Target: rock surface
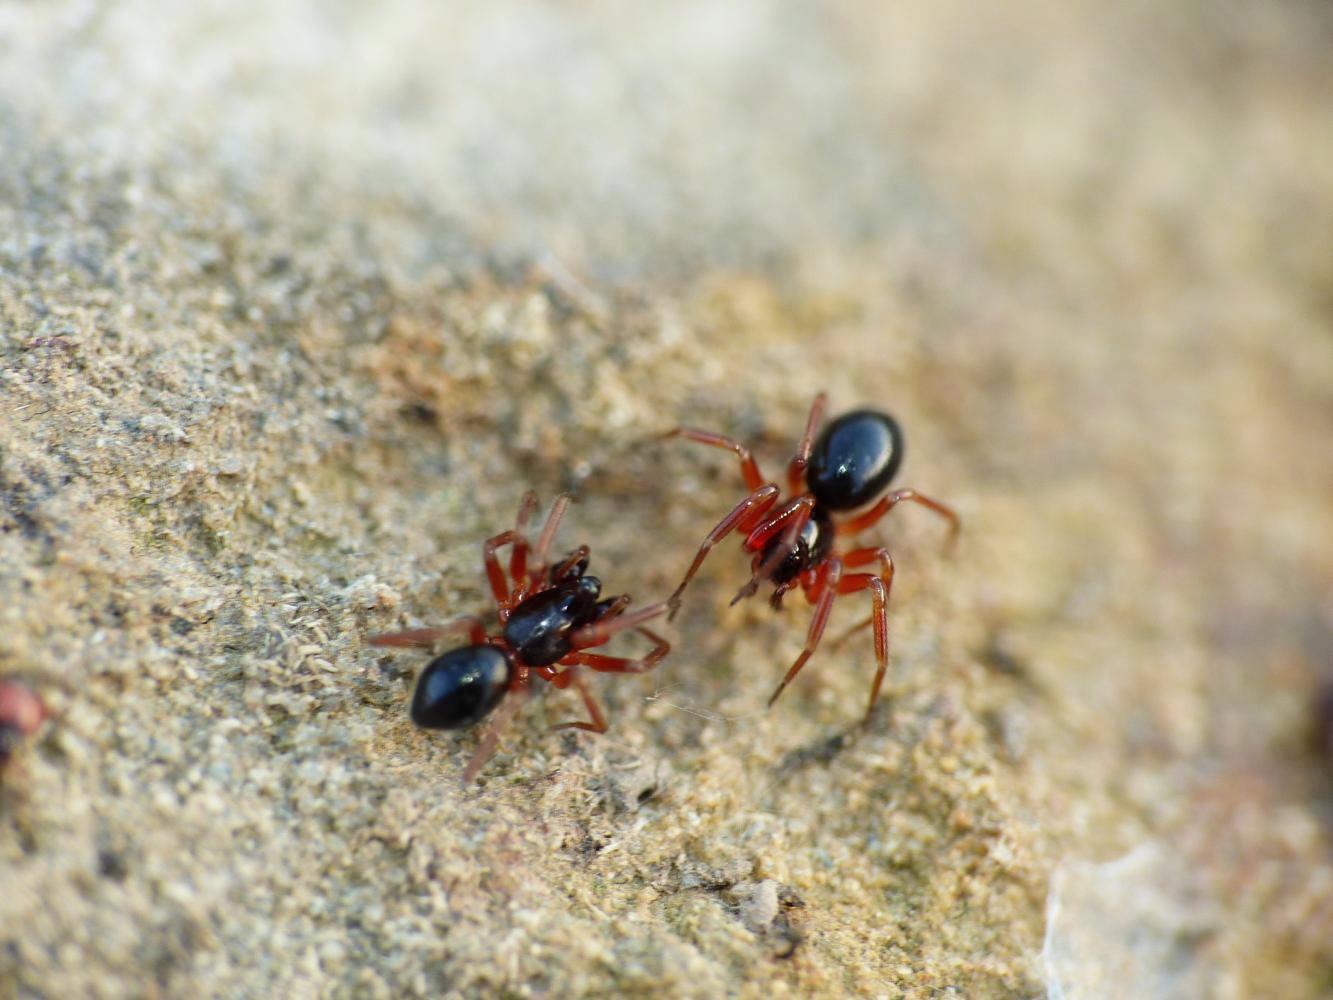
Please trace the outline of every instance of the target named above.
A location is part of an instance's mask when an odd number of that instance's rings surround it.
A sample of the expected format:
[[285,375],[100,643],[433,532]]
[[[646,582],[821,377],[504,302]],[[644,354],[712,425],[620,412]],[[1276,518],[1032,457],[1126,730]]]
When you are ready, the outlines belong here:
[[[1333,19],[1322,3],[901,5],[459,3],[154,5],[0,4],[0,668],[41,688],[56,716],[6,773],[0,804],[0,996],[1113,996],[1131,982],[1162,996],[1318,997],[1333,989],[1333,797],[1328,763],[1308,750],[1312,693],[1333,667],[1333,117]],[[457,782],[477,739],[415,732],[404,711],[422,655],[367,648],[366,634],[488,609],[479,542],[508,526],[525,489],[578,491],[561,538],[593,544],[595,572],[643,602],[669,593],[703,534],[742,493],[729,456],[652,438],[682,420],[755,442],[766,471],[779,471],[820,388],[839,410],[862,402],[892,409],[908,433],[902,482],[955,503],[967,527],[950,559],[925,511],[896,512],[881,532],[895,552],[892,703],[859,728],[873,660],[868,636],[825,646],[771,712],[762,705],[805,634],[804,603],[726,605],[746,568],[730,543],[711,558],[676,625],[673,656],[653,676],[596,680],[614,728],[604,737],[542,731],[580,708],[555,690],[523,708],[475,788]],[[864,611],[835,611],[834,635]]]

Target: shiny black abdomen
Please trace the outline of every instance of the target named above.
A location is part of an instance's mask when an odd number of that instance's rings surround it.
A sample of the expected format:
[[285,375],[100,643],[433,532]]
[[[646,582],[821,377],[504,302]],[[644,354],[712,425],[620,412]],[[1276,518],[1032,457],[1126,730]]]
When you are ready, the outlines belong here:
[[820,505],[831,511],[851,510],[867,504],[883,493],[899,468],[903,451],[903,437],[898,424],[887,414],[869,409],[848,412],[826,425],[813,447],[806,473],[807,486]]
[[504,627],[503,637],[517,659],[528,666],[545,666],[556,662],[571,651],[570,637],[573,632],[595,620],[599,613],[600,582],[594,577],[584,576],[540,592],[524,600],[513,609]]
[[[835,533],[830,517],[821,507],[817,506],[813,510],[810,519],[804,526],[793,547],[786,557],[769,576],[770,581],[778,585],[790,582],[806,569],[823,561],[832,551]],[[769,541],[759,556],[761,562],[769,557],[782,539],[780,533]]]
[[411,718],[416,725],[429,729],[455,729],[470,726],[489,714],[503,697],[508,688],[512,665],[504,652],[494,646],[480,645],[458,648],[442,654],[427,665],[418,679],[411,707]]

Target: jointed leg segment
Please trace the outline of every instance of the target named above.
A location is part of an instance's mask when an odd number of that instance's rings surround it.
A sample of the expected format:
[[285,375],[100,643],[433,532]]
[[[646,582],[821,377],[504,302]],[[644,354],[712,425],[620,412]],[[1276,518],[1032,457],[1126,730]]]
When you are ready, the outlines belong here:
[[842,573],[842,562],[836,558],[832,558],[820,568],[818,578],[811,592],[815,602],[815,612],[810,624],[804,649],[790,668],[768,701],[769,707],[773,704],[806,663],[817,647],[825,629],[838,588]]
[[627,673],[642,673],[653,669],[670,651],[670,643],[660,635],[641,627],[636,630],[650,639],[655,643],[654,648],[646,655],[637,659],[618,657],[580,651],[571,655],[570,659],[576,664],[586,666],[598,672]]
[[683,592],[712,548],[734,530],[751,531],[777,501],[780,490],[775,484],[766,484],[757,488],[726,515],[705,538],[683,579],[667,602],[670,607],[668,620],[673,619],[679,608]]
[[838,525],[836,531],[839,536],[853,535],[871,526],[901,502],[910,501],[926,507],[946,519],[949,524],[949,535],[946,544],[951,545],[959,532],[961,527],[960,519],[952,508],[912,489],[902,489],[890,492],[869,509],[860,515]]
[[588,558],[590,554],[590,548],[586,544],[580,546],[559,563],[553,569],[553,576],[557,578],[561,577],[580,561]]
[[562,676],[569,678],[568,684],[572,684],[579,692],[590,717],[590,722],[572,721],[550,726],[551,731],[569,729],[576,729],[596,733],[606,733],[608,726],[605,716],[575,667]]
[[887,608],[895,570],[891,556],[885,548],[864,548],[849,552],[843,557],[844,565],[855,566],[878,561],[881,568],[879,574],[859,573],[844,577],[838,591],[843,594],[853,593],[865,589],[870,589],[872,594],[872,614],[868,622],[874,625],[874,645],[877,664],[866,715],[868,719],[877,701],[888,666],[889,654]]
[[471,645],[481,645],[487,640],[486,631],[482,619],[468,614],[442,626],[405,630],[397,632],[372,635],[366,639],[369,644],[379,646],[423,648],[430,648],[441,638],[467,631]]
[[667,613],[669,607],[667,602],[658,602],[625,614],[604,617],[574,632],[569,638],[575,651],[602,645],[612,636],[622,631],[639,627],[645,622]]
[[465,768],[462,775],[462,783],[465,787],[471,784],[479,770],[493,754],[498,743],[501,732],[526,700],[530,693],[528,669],[520,666],[515,670],[508,694],[500,704],[491,721],[487,726],[477,747]]
[[752,491],[759,489],[766,481],[759,469],[753,455],[747,447],[732,439],[715,433],[687,427],[679,427],[662,435],[662,440],[678,437],[735,452],[740,461],[741,469],[748,488]]
[[[483,544],[483,561],[486,573],[495,600],[501,611],[507,611],[511,605],[510,585],[500,565],[497,550],[507,544],[526,547],[527,541],[525,536],[513,530],[509,530],[486,540]],[[515,580],[516,588],[521,581]]]
[[533,573],[539,573],[546,568],[549,549],[563,517],[571,501],[571,496],[567,494],[560,494],[555,499],[533,551]]
[[640,627],[637,631],[654,641],[655,647],[643,657],[634,659],[583,652],[575,652],[564,658],[561,663],[571,668],[548,678],[558,687],[575,686],[581,695],[590,716],[590,722],[568,722],[550,727],[555,730],[574,728],[602,734],[608,728],[606,718],[580,676],[579,667],[586,667],[599,672],[624,673],[642,673],[653,669],[670,650],[670,645],[666,639],[648,629]]
[[510,578],[516,588],[523,588],[527,581],[527,559],[528,555],[527,530],[528,521],[538,505],[538,497],[534,491],[528,491],[522,499],[515,523],[515,533],[522,541],[515,541],[511,551],[509,572]]
[[759,552],[781,531],[781,541],[764,561],[754,568],[751,578],[732,599],[732,604],[753,595],[763,581],[767,579],[793,549],[797,539],[812,515],[816,501],[812,495],[806,494],[792,500],[780,511],[753,529],[745,540],[745,548],[752,552]]
[[[805,648],[768,701],[771,706],[806,663],[820,643],[836,596],[871,590],[873,608],[871,617],[861,625],[873,624],[876,667],[867,712],[868,718],[876,703],[888,668],[889,652],[887,610],[894,572],[894,565],[888,550],[881,548],[865,548],[850,551],[840,558],[832,558],[819,572],[806,594],[817,607],[810,625]],[[843,568],[865,565],[874,562],[880,562],[880,573],[858,573],[843,575]]]
[[816,430],[822,419],[826,401],[826,395],[820,392],[814,400],[809,413],[805,430],[796,454],[788,466],[789,490],[794,495],[805,491],[805,470],[808,464]]
[[[537,504],[536,493],[530,492],[524,495],[516,520],[516,528],[488,539],[483,545],[483,560],[489,584],[496,601],[502,611],[507,610],[527,593],[531,584],[535,582],[546,568],[549,548],[570,501],[569,494],[560,494],[554,501],[536,545],[530,551],[526,530],[527,524]],[[513,546],[509,563],[509,580],[506,580],[496,552],[506,544]]]

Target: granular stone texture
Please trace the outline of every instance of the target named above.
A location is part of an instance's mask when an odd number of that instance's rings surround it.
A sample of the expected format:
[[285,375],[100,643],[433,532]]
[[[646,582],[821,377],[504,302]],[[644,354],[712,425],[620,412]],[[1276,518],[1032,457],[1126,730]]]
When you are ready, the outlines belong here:
[[[604,3],[156,4],[0,2],[0,669],[40,690],[54,717],[12,760],[0,788],[0,997],[278,996],[1091,997],[1126,995],[1315,998],[1333,991],[1333,771],[1312,746],[1316,695],[1333,671],[1333,183],[1333,19],[1325,4],[924,4]],[[966,526],[952,554],[928,511],[899,509],[872,533],[893,549],[892,671],[883,708],[860,726],[874,662],[869,634],[831,641],[869,611],[864,594],[839,602],[827,642],[771,711],[763,703],[802,645],[810,609],[793,594],[776,615],[762,598],[727,607],[749,568],[731,540],[714,551],[670,632],[673,655],[651,676],[593,678],[613,725],[605,737],[546,729],[583,711],[573,693],[547,690],[520,710],[474,786],[458,781],[479,737],[414,730],[405,709],[425,653],[368,647],[368,634],[490,611],[480,541],[509,527],[524,491],[577,493],[559,542],[593,545],[593,573],[642,604],[668,595],[706,532],[744,493],[731,455],[658,436],[682,421],[752,441],[767,473],[781,472],[819,389],[835,409],[888,408],[906,429],[900,482],[956,505]]]

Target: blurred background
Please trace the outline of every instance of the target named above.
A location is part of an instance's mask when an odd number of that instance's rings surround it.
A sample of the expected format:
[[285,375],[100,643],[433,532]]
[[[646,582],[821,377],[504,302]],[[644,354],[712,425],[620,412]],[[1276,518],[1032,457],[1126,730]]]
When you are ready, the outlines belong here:
[[[1333,167],[1333,13],[1324,2],[901,4],[490,2],[292,3],[0,2],[0,668],[39,688],[57,716],[7,773],[0,802],[0,995],[740,995],[1314,997],[1333,992]],[[783,468],[818,390],[837,411],[868,404],[894,412],[908,436],[901,482],[951,502],[966,521],[958,551],[942,558],[940,527],[920,511],[896,512],[878,535],[895,551],[893,704],[857,728],[873,664],[868,636],[823,648],[771,713],[762,704],[805,635],[805,604],[726,606],[747,570],[730,542],[712,556],[673,633],[674,654],[652,677],[598,680],[614,729],[602,739],[541,731],[573,706],[555,692],[523,710],[475,790],[456,781],[476,739],[414,732],[403,711],[421,657],[365,649],[365,634],[488,608],[478,545],[508,525],[524,490],[578,492],[562,539],[590,542],[600,577],[646,603],[670,592],[703,535],[742,493],[729,456],[653,438],[682,421],[751,441],[769,475]],[[832,635],[865,613],[840,607]]]

